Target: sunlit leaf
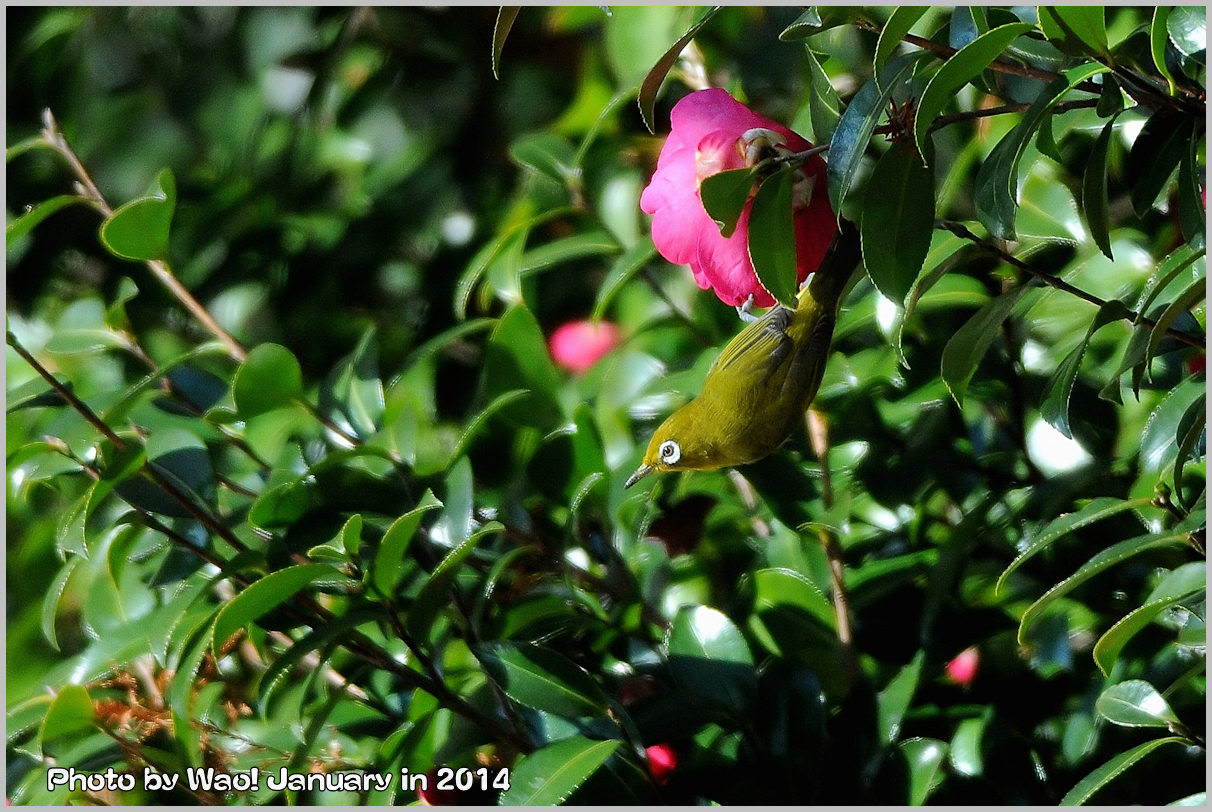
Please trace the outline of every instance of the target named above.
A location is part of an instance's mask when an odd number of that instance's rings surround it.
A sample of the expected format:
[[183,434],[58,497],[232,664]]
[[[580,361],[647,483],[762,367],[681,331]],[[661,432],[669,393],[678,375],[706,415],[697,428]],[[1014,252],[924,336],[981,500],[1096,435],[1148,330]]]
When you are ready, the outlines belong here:
[[176,205],[176,190],[175,181],[171,171],[165,168],[159,174],[146,195],[131,201],[116,209],[101,225],[100,236],[103,243],[115,256],[135,260],[163,259],[168,253],[170,227]]
[[685,48],[707,22],[719,11],[721,6],[707,8],[690,27],[669,49],[653,67],[641,83],[637,101],[643,121],[650,132],[655,132],[654,111],[656,97],[665,78]]
[[1172,607],[1186,605],[1191,601],[1200,599],[1206,594],[1206,564],[1202,562],[1192,562],[1183,565],[1166,575],[1141,606],[1137,607],[1101,636],[1095,646],[1093,654],[1096,663],[1104,674],[1109,674],[1124,646],[1137,634]]
[[487,670],[510,698],[529,707],[572,718],[598,715],[606,710],[607,699],[602,690],[586,671],[556,652],[539,645],[523,643],[500,643],[480,648],[479,655]]
[[1184,739],[1177,737],[1170,737],[1148,741],[1118,754],[1086,776],[1059,801],[1060,805],[1083,805],[1100,790],[1128,769],[1139,762],[1155,750],[1169,744],[1187,744]]
[[797,287],[797,265],[795,229],[792,196],[796,173],[788,166],[767,178],[760,186],[755,197],[749,220],[748,249],[755,273],[761,285],[780,303],[787,307],[795,307]]
[[501,795],[498,803],[503,806],[548,806],[562,803],[609,759],[623,742],[616,740],[594,741],[581,736],[573,736],[540,749],[522,758],[513,770],[510,777],[510,788]]
[[864,264],[872,280],[883,295],[900,305],[904,302],[922,268],[930,247],[935,212],[934,175],[911,148],[893,145],[879,160],[868,182],[861,219],[862,249]]

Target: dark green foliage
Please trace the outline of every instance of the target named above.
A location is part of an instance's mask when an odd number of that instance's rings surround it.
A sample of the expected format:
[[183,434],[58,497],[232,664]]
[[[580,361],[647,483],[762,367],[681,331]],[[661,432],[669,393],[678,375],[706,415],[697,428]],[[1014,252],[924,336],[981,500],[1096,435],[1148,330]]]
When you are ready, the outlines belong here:
[[[1198,7],[661,8],[16,8],[8,9],[7,324],[7,791],[14,803],[397,804],[425,800],[512,804],[1149,804],[1204,801],[1206,732],[1205,13]],[[740,328],[732,311],[656,255],[638,206],[677,98],[705,79],[824,144],[833,207],[860,227],[865,266],[845,296],[824,381],[805,425],[775,455],[733,471],[664,475],[623,490],[658,421],[696,392],[719,349]],[[782,301],[794,297],[789,171],[766,166],[702,183],[707,209],[731,231],[752,194],[749,249],[763,284]],[[557,326],[587,317],[617,324],[622,340],[582,374],[562,368],[548,345]],[[130,791],[47,788],[51,767],[133,775]],[[390,775],[385,789],[276,788],[265,776]],[[257,787],[190,786],[186,771],[211,767],[236,778],[260,770]],[[174,789],[145,780],[145,770],[181,778]]]

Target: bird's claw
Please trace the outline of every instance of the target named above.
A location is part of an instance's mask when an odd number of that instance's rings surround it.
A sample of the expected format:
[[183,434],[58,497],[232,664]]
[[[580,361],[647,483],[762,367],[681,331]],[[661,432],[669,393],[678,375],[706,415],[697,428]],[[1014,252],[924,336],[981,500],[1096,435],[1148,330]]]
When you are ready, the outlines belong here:
[[755,299],[751,292],[743,304],[736,306],[738,317],[744,322],[749,323],[757,320],[758,317],[752,313]]

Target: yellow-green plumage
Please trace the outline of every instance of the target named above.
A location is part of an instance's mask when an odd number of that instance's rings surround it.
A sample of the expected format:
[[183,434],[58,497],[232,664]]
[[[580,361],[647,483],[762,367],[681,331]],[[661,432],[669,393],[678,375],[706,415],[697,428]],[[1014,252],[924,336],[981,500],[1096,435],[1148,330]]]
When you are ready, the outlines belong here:
[[857,259],[852,243],[850,229],[842,229],[822,265],[798,297],[794,311],[778,305],[747,326],[727,344],[710,369],[700,394],[669,417],[654,433],[640,467],[627,482],[627,486],[650,473],[675,470],[710,470],[757,461],[775,450],[796,427],[818,390],[827,360],[840,296]]

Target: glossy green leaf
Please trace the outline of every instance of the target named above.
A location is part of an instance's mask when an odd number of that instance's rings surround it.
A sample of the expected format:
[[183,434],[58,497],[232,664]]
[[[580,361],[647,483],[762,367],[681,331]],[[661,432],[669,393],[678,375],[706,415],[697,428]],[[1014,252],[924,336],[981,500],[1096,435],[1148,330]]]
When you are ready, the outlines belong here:
[[371,327],[364,331],[350,356],[335,368],[321,393],[320,410],[325,413],[336,411],[342,414],[359,436],[368,437],[381,428],[385,405],[384,387],[380,378],[377,345],[375,338],[375,329]]
[[987,303],[962,326],[954,334],[943,349],[941,360],[941,372],[943,381],[956,403],[962,406],[966,389],[980,362],[998,335],[1002,324],[1019,301],[1029,289],[1027,285],[1019,285]]
[[1109,674],[1124,646],[1136,635],[1173,606],[1187,606],[1192,601],[1202,600],[1206,592],[1206,562],[1192,562],[1183,565],[1166,575],[1141,606],[1135,609],[1119,621],[1100,637],[1093,650],[1094,660],[1104,674]]
[[1096,575],[1133,557],[1152,550],[1185,545],[1188,533],[1186,531],[1173,531],[1137,536],[1108,546],[1089,559],[1071,575],[1054,586],[1027,608],[1021,617],[1018,638],[1021,644],[1028,638],[1031,626],[1048,607]]
[[1030,30],[1032,26],[1026,23],[1010,23],[992,29],[979,36],[948,59],[938,70],[924,89],[918,102],[914,130],[915,143],[920,154],[926,156],[925,143],[934,120],[946,107],[962,87],[976,77],[1018,37]]
[[1001,239],[1013,239],[1015,235],[1015,220],[1018,208],[1018,179],[1020,162],[1028,144],[1053,106],[1061,100],[1074,86],[1108,69],[1096,62],[1071,69],[1045,87],[1037,96],[1014,129],[1001,140],[982,164],[975,180],[974,204],[980,221],[992,235]]
[[881,156],[867,184],[861,222],[862,251],[864,264],[872,280],[883,295],[897,304],[903,304],[919,274],[930,248],[935,212],[934,175],[912,149],[894,144]]
[[1174,6],[1166,21],[1167,32],[1176,49],[1186,56],[1204,64],[1206,48],[1206,8],[1198,5],[1184,6]]
[[39,744],[45,749],[48,743],[60,738],[96,728],[94,705],[87,688],[81,685],[69,684],[60,688],[47,710],[39,731]]
[[358,626],[380,620],[382,614],[365,610],[359,611],[355,610],[340,615],[308,632],[284,652],[271,660],[257,685],[257,706],[261,713],[266,713],[271,703],[293,681],[288,679],[297,668],[307,668],[302,664],[304,659],[316,652],[321,652],[321,660],[327,659],[327,652],[351,635]]
[[827,173],[830,200],[835,212],[842,211],[842,206],[856,177],[874,130],[887,111],[891,95],[911,73],[917,62],[925,57],[924,53],[918,52],[899,57],[891,61],[878,83],[873,78],[865,82],[846,107],[831,137]]
[[168,250],[170,228],[176,204],[176,190],[174,178],[170,170],[165,169],[160,172],[145,196],[133,200],[116,209],[101,225],[100,238],[109,251],[118,257],[142,261],[166,258]]
[[534,133],[522,136],[510,144],[509,153],[512,160],[519,165],[544,175],[564,185],[579,173],[575,165],[575,148],[566,138],[552,133]]
[[879,35],[873,61],[873,75],[879,77],[882,73],[885,65],[915,23],[929,10],[929,6],[897,6],[889,17]]
[[1117,300],[1112,300],[1100,307],[1081,341],[1062,361],[1045,385],[1040,410],[1042,417],[1064,436],[1072,438],[1069,422],[1069,402],[1084,355],[1092,337],[1101,327],[1125,318],[1130,314],[1127,307]]
[[521,257],[517,273],[524,276],[549,268],[556,268],[562,264],[589,257],[599,257],[616,253],[620,250],[617,242],[605,229],[595,229],[559,239],[547,241],[524,253]]
[[1194,281],[1168,305],[1159,317],[1151,331],[1146,351],[1146,357],[1151,358],[1155,356],[1162,342],[1167,336],[1167,331],[1182,317],[1206,299],[1206,278],[1201,278]]
[[648,240],[641,240],[626,250],[612,263],[598,291],[591,319],[596,322],[602,318],[615,297],[625,284],[648,264],[656,254],[655,246]]
[[1184,416],[1188,415],[1192,405],[1206,396],[1206,387],[1203,382],[1187,379],[1181,385],[1174,387],[1150,413],[1140,437],[1140,464],[1143,471],[1150,473],[1160,473],[1173,465],[1184,422]]
[[1184,739],[1177,737],[1168,737],[1149,741],[1118,754],[1087,775],[1060,800],[1060,805],[1083,805],[1088,801],[1100,790],[1128,769],[1139,762],[1155,750],[1169,744],[1187,744]]
[[823,68],[816,54],[810,47],[806,47],[805,52],[809,70],[810,83],[808,103],[813,139],[823,144],[831,139],[841,117],[841,101],[827,73]]
[[474,551],[476,546],[483,537],[500,532],[504,528],[499,522],[488,522],[451,551],[437,566],[419,593],[406,619],[406,626],[410,634],[419,641],[430,641],[429,633],[436,619],[450,604],[450,591],[463,563]]
[[1195,450],[1198,444],[1206,440],[1206,394],[1201,394],[1188,408],[1179,422],[1176,434],[1177,446],[1172,475],[1173,482],[1177,492],[1177,500],[1180,505],[1188,505],[1181,486],[1183,482],[1183,471],[1189,459],[1196,457]]
[[792,197],[796,174],[789,166],[775,172],[760,185],[754,199],[749,221],[748,250],[759,283],[780,303],[787,307],[795,307],[798,286],[795,230]]
[[907,760],[909,772],[908,805],[921,806],[944,779],[943,765],[948,751],[946,743],[935,739],[923,738],[913,738],[900,744],[900,751]]
[[254,347],[236,372],[232,386],[232,391],[238,414],[245,420],[281,407],[290,405],[303,396],[302,372],[298,361],[290,350],[278,344],[266,343]]
[[23,237],[43,221],[55,213],[70,205],[88,202],[83,198],[76,195],[59,195],[43,201],[29,208],[19,216],[12,220],[6,227],[6,246],[11,247],[15,242]]
[[704,178],[700,186],[700,197],[704,208],[720,228],[721,235],[726,238],[731,236],[742,212],[750,200],[757,174],[757,167],[750,167],[723,171]]
[[224,643],[237,631],[286,602],[297,592],[318,581],[330,581],[340,578],[338,571],[328,564],[302,564],[276,570],[246,587],[223,607],[216,616],[211,637],[211,649],[217,653]]
[[1155,8],[1150,26],[1150,51],[1155,66],[1159,73],[1167,80],[1169,92],[1172,96],[1176,92],[1176,88],[1174,79],[1165,56],[1166,47],[1169,42],[1169,34],[1167,28],[1167,21],[1170,14],[1170,7],[1160,6]]
[[1100,694],[1095,706],[1098,713],[1114,724],[1131,727],[1160,727],[1165,728],[1179,721],[1167,702],[1151,684],[1143,680],[1130,680],[1109,686]]
[[494,78],[499,79],[499,70],[501,54],[511,28],[522,7],[500,6],[494,26],[491,57],[491,65]]
[[579,666],[551,649],[532,643],[499,643],[483,647],[478,652],[479,658],[492,678],[511,699],[528,707],[570,718],[596,716],[605,712],[608,702],[606,695],[589,674]]
[[1178,179],[1178,205],[1181,229],[1188,245],[1202,250],[1206,244],[1206,220],[1205,195],[1200,186],[1200,181],[1203,176],[1199,163],[1201,139],[1193,137],[1184,151],[1180,165]]
[[877,714],[878,737],[880,742],[891,744],[899,738],[902,722],[911,704],[919,683],[925,655],[925,651],[919,650],[912,661],[903,667],[888,683],[877,697]]
[[1101,118],[1106,118],[1121,112],[1124,108],[1124,95],[1118,83],[1112,74],[1103,74],[1099,99],[1096,106],[1096,114]]
[[690,27],[666,52],[648,73],[641,83],[637,98],[637,102],[643,121],[650,132],[655,132],[654,113],[656,97],[665,78],[685,48],[709,20],[722,8],[715,6],[706,9]]
[[780,33],[779,39],[786,42],[800,40],[845,24],[862,14],[860,8],[841,6],[810,6],[794,21]]
[[[1146,282],[1135,307],[1138,324],[1145,314],[1149,313],[1155,300],[1188,268],[1205,256],[1205,249],[1196,247],[1189,244],[1182,244],[1162,260]],[[1193,279],[1198,271],[1194,269],[1191,273]]]
[[562,803],[609,759],[622,743],[617,740],[594,741],[581,736],[573,736],[542,748],[522,758],[510,775],[510,788],[501,794],[498,803],[503,806],[550,806]]
[[1152,498],[1142,498],[1125,500],[1114,497],[1097,497],[1077,511],[1060,516],[1049,523],[1031,538],[1025,550],[1020,553],[1003,572],[997,581],[996,590],[1000,591],[1002,585],[1007,577],[1020,566],[1053,542],[1072,532],[1101,520],[1128,510],[1140,510],[1151,504]]
[[1101,6],[1042,6],[1038,7],[1040,25],[1047,39],[1067,51],[1081,55],[1094,55],[1106,58],[1109,54],[1105,15],[1105,8]]
[[548,430],[553,429],[561,417],[556,395],[560,379],[547,350],[546,341],[532,312],[523,305],[517,305],[506,312],[498,322],[488,341],[483,370],[483,389],[485,397],[493,399],[505,393],[525,388],[530,390],[530,396],[504,405],[500,413],[509,419],[525,425]]
[[1110,237],[1110,211],[1107,181],[1108,177],[1107,168],[1110,146],[1115,124],[1114,118],[1106,124],[1096,140],[1086,163],[1083,175],[1081,200],[1083,213],[1092,238],[1102,253],[1110,259],[1113,259]]
[[85,559],[78,555],[72,555],[66,560],[47,589],[43,598],[41,616],[41,626],[44,637],[56,651],[60,650],[56,632],[56,626],[55,622],[59,612],[59,607],[71,576]]
[[684,606],[678,612],[666,636],[665,646],[673,675],[682,686],[695,695],[739,713],[747,709],[756,689],[756,674],[752,655],[742,633],[725,614],[706,606]]
[[985,735],[991,713],[987,712],[980,717],[965,719],[959,723],[948,749],[948,760],[952,768],[961,775],[977,777],[983,775],[985,766],[983,753]]
[[1193,122],[1186,116],[1163,110],[1150,116],[1134,142],[1129,153],[1125,170],[1131,185],[1131,200],[1133,208],[1138,216],[1143,217],[1151,210],[1174,176],[1188,148],[1189,141],[1193,136]]
[[370,581],[381,595],[389,597],[393,596],[403,571],[403,560],[425,514],[429,511],[443,506],[441,502],[434,497],[431,491],[426,490],[417,507],[396,519],[384,534],[377,547],[371,569],[369,573]]

